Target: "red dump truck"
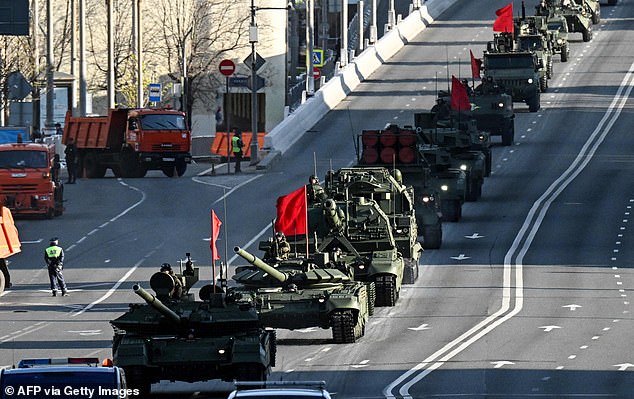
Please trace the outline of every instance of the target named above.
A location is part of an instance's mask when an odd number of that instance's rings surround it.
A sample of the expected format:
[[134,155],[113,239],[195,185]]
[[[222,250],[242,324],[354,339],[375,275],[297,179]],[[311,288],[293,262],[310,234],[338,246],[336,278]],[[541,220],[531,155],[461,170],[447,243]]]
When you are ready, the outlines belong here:
[[0,144],[0,204],[9,208],[14,215],[41,215],[49,218],[62,215],[64,210],[63,203],[63,186],[52,174],[53,161],[55,154],[55,148],[53,144],[34,143],[22,143],[19,138],[17,143]]
[[10,276],[7,265],[9,264],[6,258],[21,251],[21,244],[18,236],[18,232],[13,220],[12,215],[9,209],[5,207],[1,207],[0,226],[1,230],[0,235],[0,294],[7,288],[11,287],[11,283]]
[[90,178],[102,178],[109,167],[117,177],[143,177],[148,170],[162,170],[166,176],[171,177],[175,175],[182,176],[191,160],[191,132],[187,129],[185,113],[170,109],[141,109],[120,108],[109,110],[108,116],[88,117],[74,117],[68,112],[66,116],[62,142],[67,145],[69,138],[73,138],[78,150],[78,175]]

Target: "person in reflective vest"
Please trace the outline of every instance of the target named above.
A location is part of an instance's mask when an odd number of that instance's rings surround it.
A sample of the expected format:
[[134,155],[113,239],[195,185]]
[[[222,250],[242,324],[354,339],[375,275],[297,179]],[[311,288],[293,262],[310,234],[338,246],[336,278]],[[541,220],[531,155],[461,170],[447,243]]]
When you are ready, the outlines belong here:
[[241,166],[240,164],[242,160],[243,153],[242,149],[244,145],[241,136],[241,131],[235,128],[234,133],[232,140],[232,154],[235,160],[235,173],[241,173]]
[[52,292],[52,296],[57,296],[58,287],[61,291],[61,295],[66,296],[68,295],[66,283],[62,271],[63,269],[64,253],[63,249],[59,246],[59,242],[58,238],[52,238],[50,241],[50,245],[45,250],[44,258],[47,265],[51,288]]

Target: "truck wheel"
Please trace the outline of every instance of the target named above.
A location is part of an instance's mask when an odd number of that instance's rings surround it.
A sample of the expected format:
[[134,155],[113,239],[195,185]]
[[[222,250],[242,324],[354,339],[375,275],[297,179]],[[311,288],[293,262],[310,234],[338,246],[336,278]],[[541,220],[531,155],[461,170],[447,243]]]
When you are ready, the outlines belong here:
[[593,37],[593,33],[591,27],[588,28],[588,29],[583,32],[582,31],[583,42],[589,42]]
[[87,154],[84,160],[84,166],[86,173],[87,178],[102,178],[105,176],[106,168],[100,164],[95,154]]
[[568,60],[569,54],[569,50],[568,43],[564,43],[561,52],[561,62],[567,62]]
[[[119,169],[119,173],[122,177],[135,178],[145,176],[140,176],[140,171],[143,167],[140,163],[137,154],[132,150],[127,148],[122,151],[120,159],[120,165],[115,169]],[[113,167],[113,172],[115,172],[114,169]]]
[[460,200],[453,199],[451,200],[443,200],[441,204],[442,220],[450,222],[459,222],[461,215],[461,205]]
[[187,169],[187,164],[185,161],[181,160],[179,161],[177,161],[175,167],[177,176],[180,177],[184,175]]
[[3,292],[5,288],[9,288],[11,287],[10,276],[8,269],[7,264],[5,259],[0,259],[0,293],[2,293]]
[[513,144],[514,140],[514,125],[512,125],[510,129],[507,131],[502,133],[502,145],[505,146],[509,146]]
[[529,108],[529,112],[537,112],[540,108],[540,96],[538,92],[536,95],[527,101],[527,104]]
[[548,80],[547,76],[541,76],[539,82],[540,92],[543,93],[544,93],[547,91],[548,87]]
[[438,249],[441,247],[442,239],[442,226],[440,222],[438,224],[432,225],[423,226],[423,241],[422,245],[424,249]]
[[175,176],[175,167],[173,166],[163,166],[161,170],[166,176],[171,178]]

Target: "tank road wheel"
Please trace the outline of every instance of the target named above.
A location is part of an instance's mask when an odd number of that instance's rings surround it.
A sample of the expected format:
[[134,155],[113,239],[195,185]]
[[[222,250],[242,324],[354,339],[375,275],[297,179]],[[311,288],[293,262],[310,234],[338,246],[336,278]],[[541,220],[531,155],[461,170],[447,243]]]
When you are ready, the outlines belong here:
[[133,367],[129,368],[125,368],[124,370],[126,377],[128,388],[133,389],[138,389],[139,393],[138,398],[147,398],[150,396],[151,388],[151,381],[145,374],[145,368],[141,367]]
[[368,312],[369,316],[370,316],[374,315],[375,311],[376,291],[375,285],[374,282],[366,282],[367,293],[368,299]]
[[375,279],[376,293],[376,297],[375,306],[393,306],[396,304],[398,297],[398,293],[396,285],[396,276],[392,275],[385,275],[383,276],[377,276]]
[[424,225],[422,229],[423,242],[422,245],[424,249],[438,249],[441,247],[442,239],[442,225],[439,221],[437,224],[431,225]]
[[566,62],[568,61],[569,53],[569,47],[567,42],[565,43],[564,43],[562,47],[560,57],[561,55],[561,62]]
[[176,161],[175,170],[176,168],[176,173],[178,177],[182,177],[185,173],[187,169],[187,163],[183,160],[182,159]]
[[461,205],[460,201],[456,199],[450,200],[443,200],[441,203],[442,220],[450,222],[459,222],[461,215]]
[[84,165],[86,177],[91,178],[103,178],[106,172],[106,168],[100,164],[95,154],[90,153],[85,156],[84,161]]
[[356,339],[361,337],[364,334],[362,322],[358,321],[356,324],[352,310],[334,310],[330,316],[330,321],[334,343],[352,343],[356,342]]
[[527,104],[529,108],[529,112],[537,112],[540,108],[540,96],[538,92],[535,96],[527,100]]
[[541,93],[545,93],[547,91],[548,87],[548,80],[547,76],[542,76],[541,78],[540,76],[539,83],[540,91]]
[[404,266],[403,284],[414,284],[419,276],[419,266],[417,261],[413,259],[409,258],[404,260]]

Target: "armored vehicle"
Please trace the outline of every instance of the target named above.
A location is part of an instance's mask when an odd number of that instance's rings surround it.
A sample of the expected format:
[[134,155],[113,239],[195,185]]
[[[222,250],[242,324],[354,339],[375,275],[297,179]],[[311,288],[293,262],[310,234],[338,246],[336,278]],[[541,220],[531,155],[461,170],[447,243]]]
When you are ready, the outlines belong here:
[[375,201],[390,220],[393,235],[404,262],[403,284],[413,284],[419,276],[419,262],[423,249],[418,240],[418,226],[414,206],[414,194],[413,187],[408,187],[403,184],[401,172],[397,169],[391,173],[386,167],[366,167],[364,168],[343,168],[327,175],[325,189],[329,196],[334,197],[341,195],[351,198],[364,197]]
[[560,58],[561,62],[567,62],[570,54],[570,51],[568,41],[568,26],[565,17],[562,15],[558,14],[547,17],[547,30],[552,39],[552,49],[554,54],[560,54]]
[[265,326],[290,330],[313,327],[331,329],[334,343],[353,343],[364,335],[368,319],[373,310],[372,286],[361,282],[352,281],[350,265],[338,257],[339,253],[316,253],[311,256],[277,260],[274,264],[269,264],[252,254],[238,247],[234,247],[234,252],[249,262],[250,266],[239,266],[232,278],[240,285],[229,290],[230,294],[238,298],[243,296],[255,298],[260,319]]
[[200,289],[200,300],[195,300],[188,290],[198,281],[199,269],[194,268],[189,257],[182,273],[173,273],[169,267],[151,277],[150,284],[156,295],[149,294],[138,284],[133,287],[134,292],[145,300],[146,304],[130,304],[130,310],[111,322],[115,332],[113,340],[113,365],[123,368],[130,388],[139,390],[142,396],[149,394],[151,384],[160,380],[176,380],[190,382],[220,379],[225,381],[242,380],[265,381],[275,363],[276,345],[275,332],[263,328],[252,298],[245,296],[237,297],[223,293],[219,287],[205,286]]
[[537,112],[540,108],[540,87],[547,86],[547,82],[540,82],[540,78],[547,80],[545,73],[546,67],[533,51],[520,51],[515,49],[512,35],[508,33],[501,33],[494,36],[494,41],[488,42],[487,49],[483,55],[484,80],[489,80],[500,86],[504,92],[510,95],[515,102],[525,102],[528,106],[530,112]]
[[565,1],[563,0],[542,0],[536,7],[536,15],[551,17],[558,15],[563,16],[566,20],[569,33],[577,32],[582,33],[583,42],[589,42],[593,36],[592,26],[593,22],[593,16],[588,4],[583,4],[584,0]]
[[[359,166],[376,166],[397,167],[401,172],[405,183],[414,187],[414,192],[423,194],[423,204],[427,204],[427,210],[435,209],[443,221],[458,221],[461,216],[466,187],[466,175],[464,171],[452,167],[450,155],[447,150],[435,145],[426,144],[420,135],[410,126],[401,127],[392,124],[387,126],[382,130],[364,130],[360,138],[362,143],[361,154],[358,161]],[[428,249],[427,244],[423,240],[423,246]]]
[[545,66],[545,68],[540,68],[540,91],[545,92],[548,87],[548,79],[552,79],[553,69],[553,57],[551,37],[548,33],[545,16],[534,16],[526,17],[524,5],[522,2],[522,16],[514,18],[516,47],[521,51],[530,51],[536,54],[540,64]]

